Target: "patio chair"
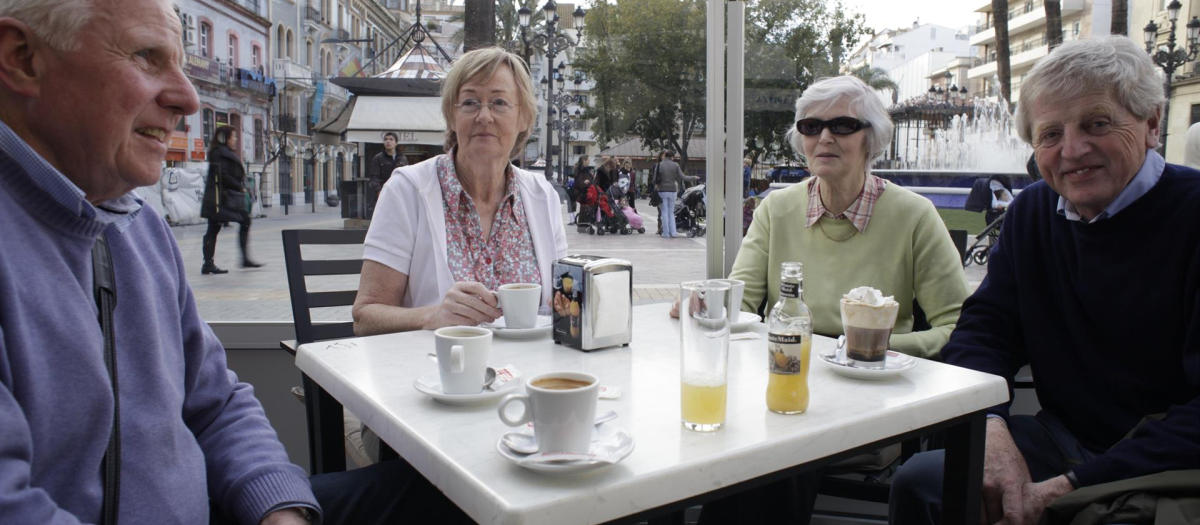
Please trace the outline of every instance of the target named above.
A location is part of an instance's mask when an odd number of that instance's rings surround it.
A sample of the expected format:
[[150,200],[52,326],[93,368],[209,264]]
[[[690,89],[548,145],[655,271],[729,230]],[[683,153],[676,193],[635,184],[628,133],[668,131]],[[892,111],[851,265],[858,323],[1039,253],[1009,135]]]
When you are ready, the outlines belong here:
[[[303,259],[302,245],[355,245],[364,243],[367,230],[284,230],[282,234],[286,269],[296,336],[295,340],[281,341],[280,346],[294,356],[299,345],[318,341],[354,337],[353,322],[341,322],[314,324],[310,310],[316,308],[352,306],[356,298],[358,289],[310,292],[305,277],[320,276],[355,275],[362,273],[362,259]],[[348,430],[345,418],[322,418],[320,414],[341,414],[343,410],[339,402],[323,392],[307,375],[303,375],[302,397],[306,407],[309,444],[310,465],[313,475],[324,472],[346,470],[345,458],[348,453],[359,466],[370,463],[364,454],[358,428]],[[384,443],[380,444],[380,460],[394,458],[395,454]],[[314,446],[318,432],[323,437],[320,449]]]

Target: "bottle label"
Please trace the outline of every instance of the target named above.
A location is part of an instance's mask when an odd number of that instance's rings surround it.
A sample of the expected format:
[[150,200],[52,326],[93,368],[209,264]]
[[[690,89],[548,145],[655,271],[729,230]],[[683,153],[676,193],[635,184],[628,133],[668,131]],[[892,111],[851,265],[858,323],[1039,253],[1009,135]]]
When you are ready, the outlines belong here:
[[768,359],[769,372],[775,374],[790,375],[800,373],[802,368],[802,359],[803,335],[787,335],[770,333],[768,339],[768,348],[769,352]]
[[780,287],[780,293],[781,297],[794,298],[799,298],[800,283],[781,282]]

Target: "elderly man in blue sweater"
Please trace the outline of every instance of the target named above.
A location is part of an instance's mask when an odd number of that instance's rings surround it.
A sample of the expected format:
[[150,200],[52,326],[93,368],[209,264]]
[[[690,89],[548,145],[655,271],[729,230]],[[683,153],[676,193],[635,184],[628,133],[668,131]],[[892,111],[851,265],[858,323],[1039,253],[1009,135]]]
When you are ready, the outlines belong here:
[[[946,362],[1012,379],[1020,367],[1030,364],[1042,410],[1035,416],[1009,416],[1007,405],[993,407],[987,421],[981,523],[1037,524],[1048,504],[1075,490],[1123,481],[1122,488],[1180,472],[1200,485],[1200,480],[1200,375],[1200,172],[1167,163],[1153,149],[1159,141],[1163,99],[1162,84],[1146,52],[1126,37],[1103,37],[1064,44],[1037,63],[1021,87],[1017,131],[1032,145],[1043,180],[1022,192],[1009,207],[1000,241],[991,254],[986,280],[964,305],[957,329],[941,352]],[[905,525],[937,522],[940,512],[941,452],[917,454],[901,468],[892,485],[891,522]],[[1091,517],[1087,523],[1124,523],[1128,514]]]
[[[183,116],[198,111],[198,97],[182,71],[181,25],[168,0],[0,0],[0,253],[0,524],[209,524],[395,523],[409,518],[427,522],[466,521],[466,517],[408,465],[400,461],[311,478],[290,462],[252,391],[227,369],[224,349],[197,311],[176,242],[163,219],[130,192],[158,180],[170,135]],[[110,275],[115,283],[115,303],[97,300],[93,284]],[[94,271],[93,248],[101,238],[108,251],[97,253]]]

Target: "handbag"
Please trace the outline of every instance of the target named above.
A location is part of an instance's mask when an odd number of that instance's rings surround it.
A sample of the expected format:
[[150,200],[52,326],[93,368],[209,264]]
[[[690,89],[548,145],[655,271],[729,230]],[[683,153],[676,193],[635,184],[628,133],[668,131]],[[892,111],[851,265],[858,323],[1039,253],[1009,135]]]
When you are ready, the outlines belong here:
[[245,222],[247,215],[247,196],[245,192],[236,190],[222,188],[221,183],[221,174],[215,177],[216,191],[215,215],[214,219],[221,222]]

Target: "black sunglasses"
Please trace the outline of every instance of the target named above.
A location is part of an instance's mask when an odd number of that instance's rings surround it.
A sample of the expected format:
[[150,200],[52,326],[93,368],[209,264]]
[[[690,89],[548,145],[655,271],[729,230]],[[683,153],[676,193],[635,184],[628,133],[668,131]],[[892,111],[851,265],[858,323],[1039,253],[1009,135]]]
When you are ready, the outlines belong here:
[[796,129],[800,134],[808,136],[816,136],[821,134],[824,129],[828,128],[833,135],[849,135],[871,126],[869,122],[861,121],[852,117],[837,117],[829,120],[822,120],[814,118],[807,118],[800,120],[796,123]]

